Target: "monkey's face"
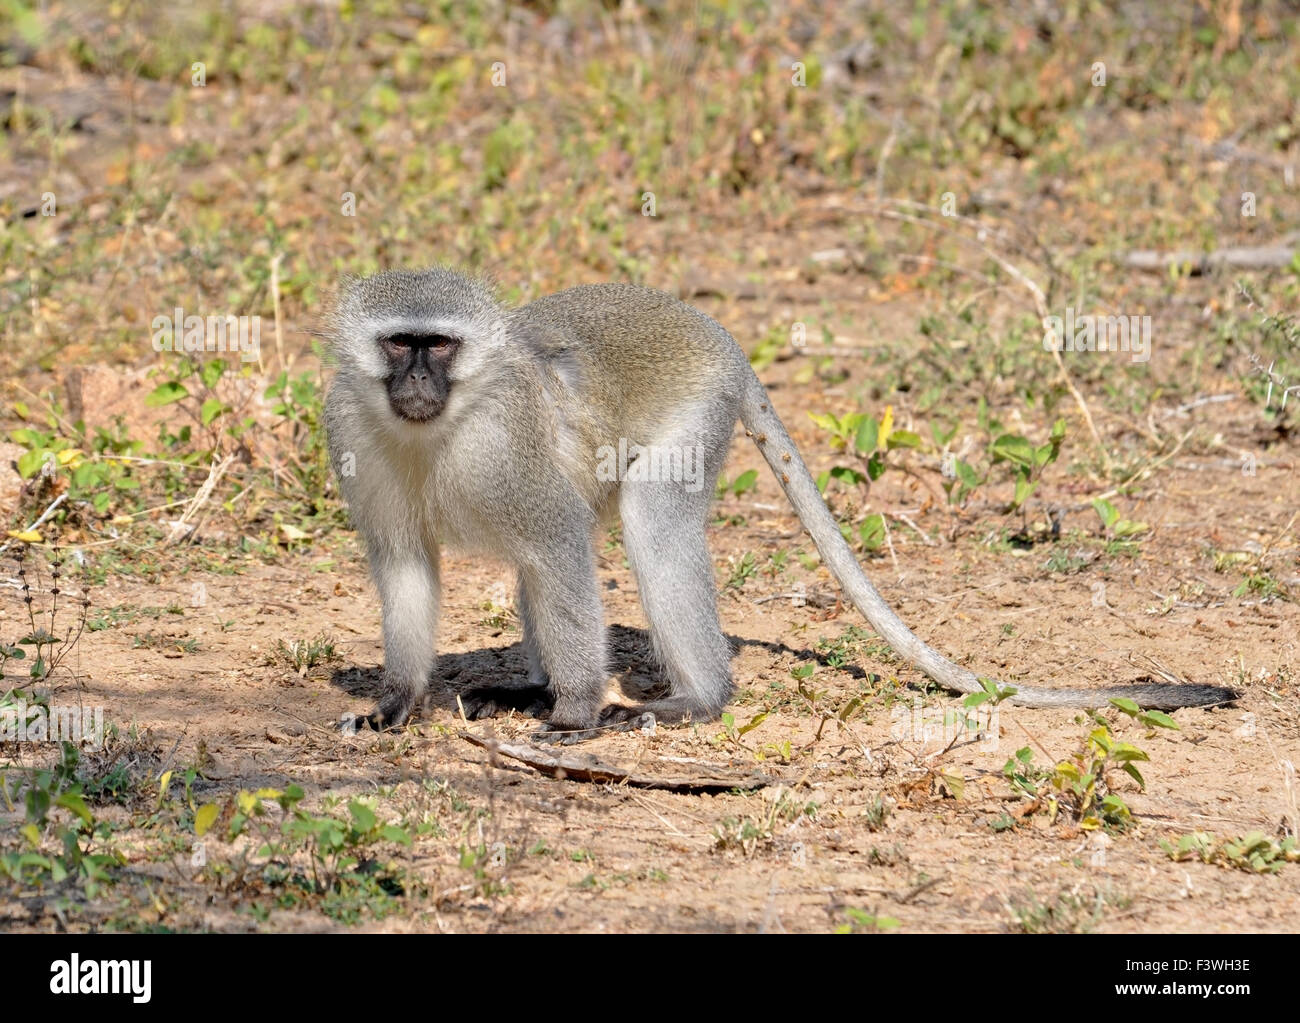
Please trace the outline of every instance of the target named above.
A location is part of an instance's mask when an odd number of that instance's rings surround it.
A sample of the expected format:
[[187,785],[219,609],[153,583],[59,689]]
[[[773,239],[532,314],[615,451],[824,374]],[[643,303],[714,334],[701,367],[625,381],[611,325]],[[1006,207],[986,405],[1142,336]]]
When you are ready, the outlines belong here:
[[384,379],[391,409],[400,419],[415,423],[427,423],[441,414],[446,406],[450,393],[451,382],[449,374],[452,363],[461,345],[460,338],[445,334],[394,333],[379,337],[377,345],[388,369]]

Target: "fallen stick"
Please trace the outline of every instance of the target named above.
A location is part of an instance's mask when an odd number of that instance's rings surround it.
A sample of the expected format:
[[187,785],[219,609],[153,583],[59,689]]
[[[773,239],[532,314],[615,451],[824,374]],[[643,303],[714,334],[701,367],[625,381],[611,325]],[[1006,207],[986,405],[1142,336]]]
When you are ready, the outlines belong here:
[[1296,255],[1300,234],[1290,234],[1270,244],[1250,247],[1233,246],[1206,252],[1183,250],[1162,253],[1154,250],[1142,250],[1131,252],[1125,257],[1125,265],[1135,269],[1151,271],[1163,271],[1172,266],[1187,266],[1191,275],[1203,275],[1215,267],[1224,266],[1246,269],[1263,269],[1289,266]]
[[224,475],[235,459],[235,454],[228,454],[219,463],[214,460],[210,468],[208,477],[199,489],[180,518],[169,523],[170,533],[163,543],[163,547],[168,547],[193,533],[195,528],[190,522],[195,513],[207,502],[216,485]]
[[741,776],[728,776],[722,773],[693,776],[655,776],[638,774],[605,762],[589,754],[558,755],[547,750],[524,744],[505,742],[460,730],[459,736],[474,745],[487,750],[492,757],[502,756],[519,761],[550,777],[599,784],[622,784],[630,787],[685,792],[719,792],[737,790],[750,791],[764,787],[775,780],[756,774]]

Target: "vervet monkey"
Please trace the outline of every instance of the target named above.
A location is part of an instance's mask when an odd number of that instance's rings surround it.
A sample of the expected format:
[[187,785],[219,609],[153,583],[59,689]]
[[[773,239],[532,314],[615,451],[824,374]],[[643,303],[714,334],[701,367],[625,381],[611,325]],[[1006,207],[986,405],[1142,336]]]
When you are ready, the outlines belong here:
[[[549,730],[581,733],[599,725],[635,721],[647,710],[663,721],[716,718],[733,694],[729,647],[717,615],[713,562],[705,539],[710,507],[738,417],[760,449],[829,568],[865,618],[901,657],[956,694],[982,691],[979,677],[943,657],[909,630],[868,581],[740,346],[715,320],[665,293],[626,284],[577,286],[512,310],[503,308],[484,284],[447,268],[419,272],[389,271],[364,279],[344,279],[328,329],[338,369],[326,401],[325,418],[333,464],[365,547],[381,599],[385,660],[381,697],[369,721],[375,727],[400,725],[421,700],[435,665],[441,546],[486,553],[514,564],[530,689],[470,693],[464,704],[472,716],[540,697],[550,704]],[[606,636],[594,562],[595,532],[617,515],[656,654],[670,685],[668,695],[634,707],[606,706]],[[1138,685],[1097,690],[1018,687],[1009,702],[1027,706],[1100,706],[1122,695],[1152,709],[1228,702],[1235,693],[1213,686]]]

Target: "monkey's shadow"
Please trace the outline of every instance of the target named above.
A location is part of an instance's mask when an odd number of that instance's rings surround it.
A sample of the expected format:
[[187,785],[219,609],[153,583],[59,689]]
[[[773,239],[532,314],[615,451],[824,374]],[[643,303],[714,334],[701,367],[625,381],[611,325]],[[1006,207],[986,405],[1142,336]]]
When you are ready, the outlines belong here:
[[[526,661],[522,641],[504,647],[493,647],[465,653],[442,653],[425,697],[424,707],[457,711],[457,697],[475,689],[528,689]],[[666,683],[651,655],[649,634],[646,629],[615,625],[608,628],[610,673],[615,676],[624,696],[633,701],[652,699],[666,694]],[[354,697],[374,701],[379,694],[383,670],[377,667],[336,669],[329,680],[332,685]],[[788,654],[803,660],[814,660],[822,666],[830,666],[826,658],[812,650],[794,648],[785,644],[728,636],[734,657],[743,646],[758,647],[773,655]],[[865,678],[867,673],[854,665],[839,665],[838,670],[857,678]]]

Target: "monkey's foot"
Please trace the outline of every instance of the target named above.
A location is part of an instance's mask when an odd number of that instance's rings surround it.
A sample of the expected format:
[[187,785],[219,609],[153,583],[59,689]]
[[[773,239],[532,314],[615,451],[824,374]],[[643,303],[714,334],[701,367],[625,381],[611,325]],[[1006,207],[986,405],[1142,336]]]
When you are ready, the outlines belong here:
[[[618,732],[639,731],[649,736],[654,733],[656,722],[655,715],[640,708],[615,707],[606,707],[602,713],[598,724],[588,727],[564,728],[553,721],[549,722],[531,736],[535,742],[553,745],[570,745]],[[611,715],[610,711],[629,712],[624,714]]]
[[630,706],[611,704],[602,711],[600,723],[605,726],[634,722],[635,727],[643,727],[645,719],[663,724],[678,724],[693,721],[701,722],[716,719],[718,713],[700,705],[687,697],[671,696],[661,699],[648,701]]
[[343,735],[354,736],[364,729],[372,729],[377,732],[396,727],[401,723],[385,722],[384,718],[376,711],[370,714],[364,715],[344,714],[338,721],[336,726]]
[[521,687],[483,687],[471,689],[461,695],[460,700],[466,717],[471,720],[479,720],[494,717],[515,709],[534,717],[551,708],[553,701],[549,691],[545,685]]
[[412,700],[403,694],[398,694],[394,696],[382,698],[374,711],[366,715],[346,715],[339,721],[339,727],[344,734],[355,735],[362,727],[368,727],[377,732],[394,729],[406,723],[412,710]]

